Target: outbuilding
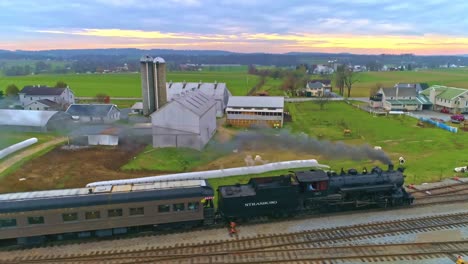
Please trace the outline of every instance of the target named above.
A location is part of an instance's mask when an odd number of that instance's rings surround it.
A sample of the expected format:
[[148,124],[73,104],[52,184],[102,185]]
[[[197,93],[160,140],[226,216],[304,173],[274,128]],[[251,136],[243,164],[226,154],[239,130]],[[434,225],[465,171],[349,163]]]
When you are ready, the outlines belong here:
[[120,120],[120,110],[116,105],[112,104],[71,104],[67,110],[66,113],[70,114],[75,121],[84,122],[110,123]]
[[234,126],[249,127],[255,125],[266,125],[272,127],[278,128],[283,126],[284,97],[276,96],[230,96],[226,110],[227,116],[226,123]]
[[177,96],[151,115],[153,139],[153,147],[186,147],[201,150],[216,132],[216,101],[210,96],[205,94],[197,90],[181,96]]
[[4,130],[15,131],[25,131],[44,132],[54,130],[59,130],[66,129],[68,125],[71,121],[71,116],[60,111],[51,111],[29,110],[20,110],[4,109],[0,109],[0,129]]

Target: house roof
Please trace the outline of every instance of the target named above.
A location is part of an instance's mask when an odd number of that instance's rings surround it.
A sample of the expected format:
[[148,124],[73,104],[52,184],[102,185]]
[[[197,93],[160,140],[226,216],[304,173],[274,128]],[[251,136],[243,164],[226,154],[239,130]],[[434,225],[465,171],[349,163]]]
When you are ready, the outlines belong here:
[[0,109],[0,116],[3,118],[0,118],[0,125],[15,126],[41,127],[44,127],[53,115],[59,112],[57,111],[50,111],[28,110],[20,110]]
[[53,101],[48,99],[43,99],[36,101],[50,107],[54,107],[59,108],[60,106],[60,105]]
[[202,115],[217,103],[209,96],[200,91],[196,91],[196,92],[187,93],[187,94],[178,97],[173,100],[176,103],[188,109],[192,112],[199,116],[204,116]]
[[400,88],[416,88],[418,90],[422,90],[421,87],[420,83],[398,83],[394,86]]
[[65,112],[73,116],[86,116],[101,117],[105,117],[110,112],[112,108],[116,108],[118,110],[117,106],[113,104],[73,104],[69,106],[69,108]]
[[143,108],[143,103],[141,102],[137,102],[133,104],[131,108],[131,109],[138,110],[142,110]]
[[420,93],[428,96],[430,95],[430,91],[434,90],[439,93],[436,96],[436,98],[451,100],[466,93],[468,94],[468,90],[467,89],[451,87],[436,85],[434,85]]
[[386,100],[386,102],[391,104],[394,105],[418,105],[423,104],[419,102],[419,101],[415,99],[410,99],[412,100]]
[[227,88],[225,83],[206,83],[186,82],[188,83],[180,82],[173,83],[171,82],[166,83],[166,88],[169,101],[176,95],[180,95],[187,92],[199,90],[205,94],[211,96],[220,97],[224,96],[225,91]]
[[261,108],[284,108],[284,97],[278,96],[230,96],[227,107],[239,107],[250,108],[254,107]]
[[310,82],[307,84],[308,88],[315,89],[321,89],[323,86],[324,85],[320,82]]
[[319,82],[325,85],[329,85],[331,84],[331,80],[323,79],[312,79],[314,80],[310,80],[309,83],[318,82]]
[[61,95],[66,88],[56,88],[44,86],[26,86],[19,92],[22,93],[23,93],[27,95],[51,95],[49,96],[57,95]]
[[382,88],[382,90],[386,97],[397,97],[397,93],[398,95],[398,97],[415,97],[417,96],[417,92],[415,88],[414,87],[412,88]]

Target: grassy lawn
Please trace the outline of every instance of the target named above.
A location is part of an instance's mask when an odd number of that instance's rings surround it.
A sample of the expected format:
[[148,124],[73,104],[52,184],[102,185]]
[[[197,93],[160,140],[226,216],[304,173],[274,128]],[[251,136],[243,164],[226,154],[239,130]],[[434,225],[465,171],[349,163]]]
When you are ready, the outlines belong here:
[[[53,86],[59,80],[66,82],[72,89],[77,96],[94,96],[98,93],[105,93],[113,97],[141,97],[141,82],[139,73],[124,73],[120,74],[71,74],[15,76],[14,77],[4,76],[0,76],[0,89],[4,89],[10,84],[14,84],[21,88],[27,85],[35,85],[39,84]],[[258,77],[253,75],[248,75],[246,71],[201,71],[199,72],[168,72],[166,79],[167,81],[180,82],[184,81],[191,82],[212,82],[217,81],[226,83],[228,88],[233,95],[245,95],[249,89],[258,82]]]
[[38,144],[43,143],[54,138],[55,136],[50,134],[33,132],[14,132],[0,131],[0,150],[9,146],[34,137],[38,138],[38,143],[35,144]]
[[122,167],[123,170],[149,170],[169,172],[187,172],[198,166],[211,161],[219,157],[219,152],[210,149],[205,151],[199,151],[187,148],[162,148],[156,149],[149,145],[144,151],[139,154],[136,158]]
[[[350,145],[363,144],[369,144],[373,146],[381,146],[395,164],[398,160],[398,157],[403,156],[406,160],[406,173],[408,181],[418,183],[437,180],[454,176],[453,168],[468,164],[468,157],[466,150],[468,143],[468,134],[463,132],[455,134],[436,128],[421,128],[416,125],[416,119],[405,116],[374,117],[343,102],[336,102],[325,105],[325,110],[320,111],[318,105],[311,102],[302,102],[304,103],[288,104],[288,108],[293,117],[293,122],[286,125],[294,132],[304,132],[312,137],[335,142],[340,141]],[[369,160],[335,159],[325,159],[321,158],[320,162],[331,166],[334,170],[339,171],[342,167],[346,168],[353,167],[360,169],[364,166],[368,168],[375,164],[383,166],[378,162]],[[343,136],[344,128],[352,130],[352,136]]]

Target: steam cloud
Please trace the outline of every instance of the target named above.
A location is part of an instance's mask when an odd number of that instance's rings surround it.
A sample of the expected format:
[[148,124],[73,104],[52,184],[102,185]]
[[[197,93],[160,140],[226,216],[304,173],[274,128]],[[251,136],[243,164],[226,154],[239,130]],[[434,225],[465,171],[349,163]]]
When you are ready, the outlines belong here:
[[323,141],[311,138],[304,134],[295,135],[283,130],[279,134],[275,131],[277,133],[268,132],[272,130],[261,130],[242,132],[236,135],[228,144],[231,149],[241,149],[246,146],[255,147],[258,145],[270,145],[278,148],[294,150],[303,152],[323,155],[329,158],[346,158],[354,160],[359,160],[366,159],[377,160],[387,165],[392,163],[390,158],[381,150],[377,150],[369,145],[352,146],[341,142],[336,143],[328,141]]

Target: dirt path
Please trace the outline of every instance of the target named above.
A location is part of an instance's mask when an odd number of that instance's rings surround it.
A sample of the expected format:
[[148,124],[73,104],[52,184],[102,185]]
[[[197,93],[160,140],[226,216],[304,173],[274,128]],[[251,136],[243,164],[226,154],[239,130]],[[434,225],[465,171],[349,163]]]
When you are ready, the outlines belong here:
[[11,166],[12,166],[18,162],[25,158],[49,147],[66,141],[68,139],[65,137],[60,137],[53,140],[40,144],[21,152],[6,159],[7,160],[0,161],[0,174],[2,173]]

